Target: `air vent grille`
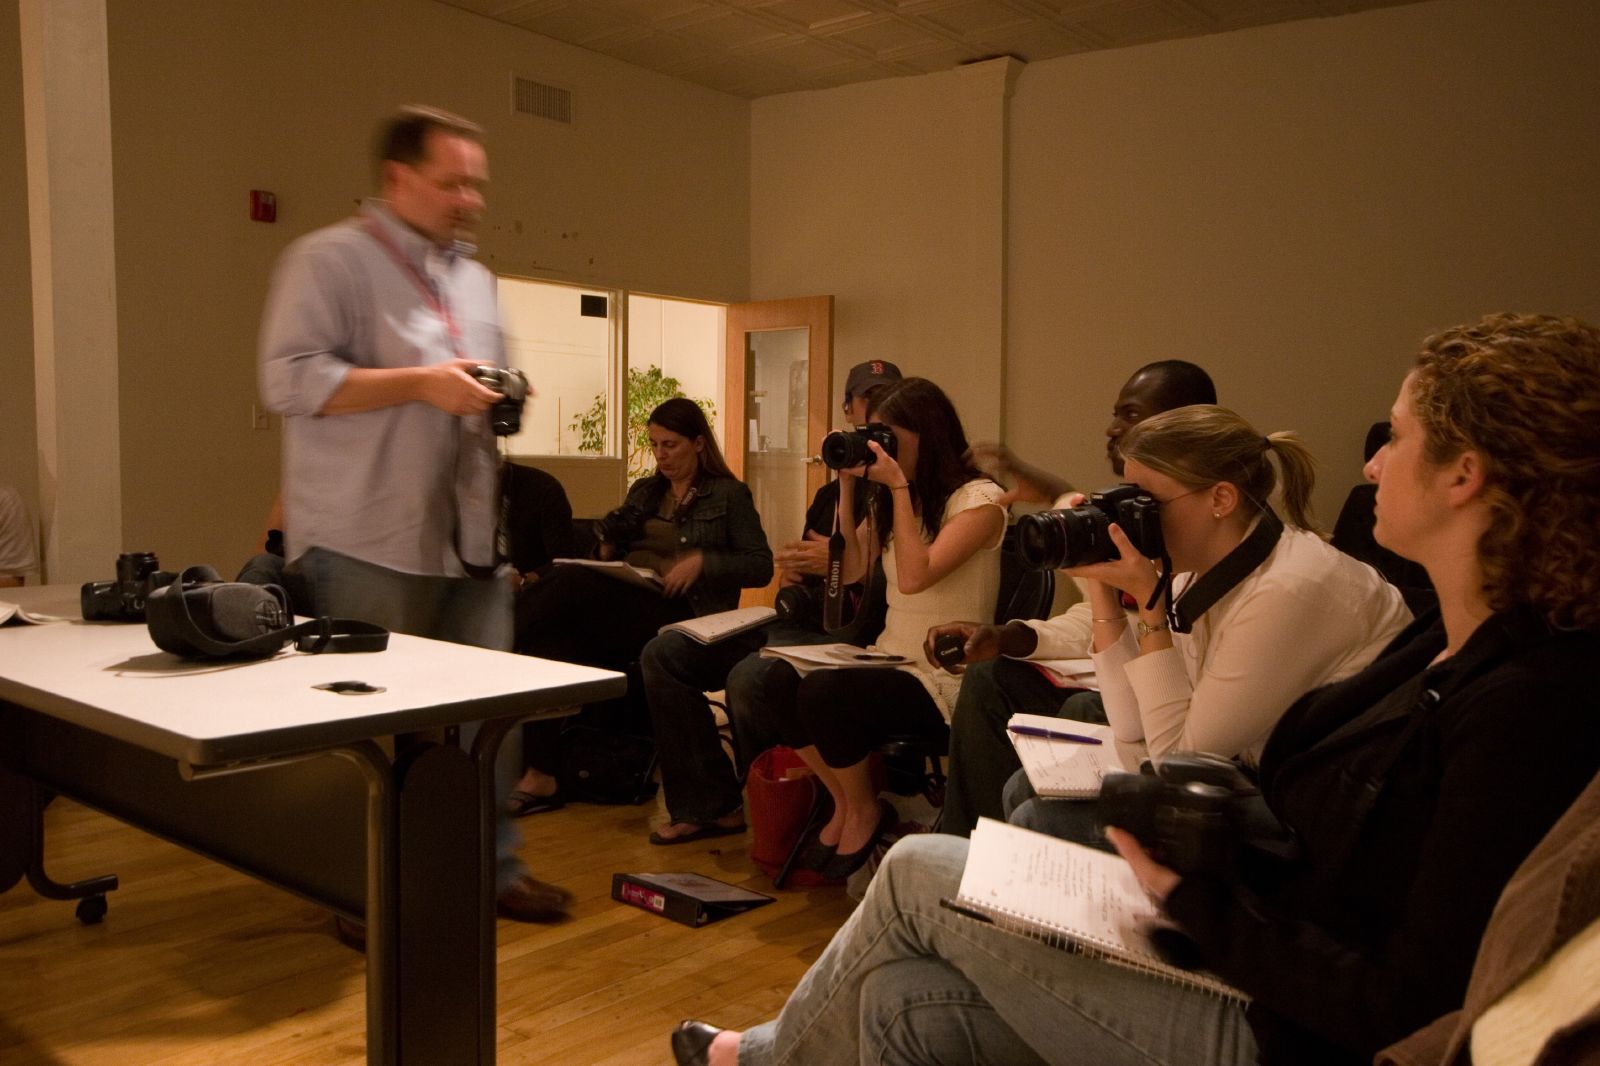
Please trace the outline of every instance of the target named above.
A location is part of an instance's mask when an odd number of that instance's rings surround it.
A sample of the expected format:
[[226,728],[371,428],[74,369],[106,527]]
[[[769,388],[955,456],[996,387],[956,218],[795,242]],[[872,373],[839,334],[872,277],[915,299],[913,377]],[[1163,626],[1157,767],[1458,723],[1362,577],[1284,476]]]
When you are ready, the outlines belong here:
[[567,124],[572,123],[572,96],[571,91],[520,77],[513,77],[513,112],[528,114]]

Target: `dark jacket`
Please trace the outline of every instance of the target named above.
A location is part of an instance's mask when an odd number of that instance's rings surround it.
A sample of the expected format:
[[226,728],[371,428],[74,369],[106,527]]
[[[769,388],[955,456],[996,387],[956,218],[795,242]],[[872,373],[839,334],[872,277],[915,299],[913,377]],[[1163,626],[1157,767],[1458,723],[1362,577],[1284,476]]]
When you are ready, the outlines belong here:
[[1263,752],[1260,781],[1269,806],[1299,835],[1302,857],[1288,868],[1250,870],[1237,879],[1187,876],[1167,899],[1167,910],[1200,946],[1208,966],[1255,998],[1248,1011],[1265,1063],[1365,1063],[1381,1048],[1461,1004],[1477,944],[1498,896],[1516,868],[1600,768],[1600,705],[1591,674],[1600,657],[1600,634],[1554,632],[1529,612],[1488,619],[1455,656],[1430,667],[1446,639],[1436,614],[1417,620],[1364,672],[1304,696],[1284,715]]
[[[773,556],[747,485],[732,477],[707,476],[699,481],[699,493],[685,517],[678,537],[681,549],[698,548],[703,554],[703,574],[687,592],[690,608],[696,616],[737,608],[741,588],[765,586],[773,576]],[[656,473],[634,482],[623,501],[653,516],[670,486],[666,478]]]
[[[1600,919],[1600,775],[1595,779],[1520,867],[1500,898],[1482,940],[1463,1007],[1379,1054],[1378,1066],[1470,1066],[1469,1046],[1473,1023],[1502,997],[1535,972],[1572,937]],[[1600,1058],[1600,988],[1591,988],[1588,1014],[1551,1036],[1533,1066],[1592,1063]]]
[[573,530],[571,505],[560,481],[549,473],[530,466],[507,463],[503,474],[502,491],[508,556],[515,568],[521,573],[544,572],[554,558],[570,558],[577,553],[577,539]]

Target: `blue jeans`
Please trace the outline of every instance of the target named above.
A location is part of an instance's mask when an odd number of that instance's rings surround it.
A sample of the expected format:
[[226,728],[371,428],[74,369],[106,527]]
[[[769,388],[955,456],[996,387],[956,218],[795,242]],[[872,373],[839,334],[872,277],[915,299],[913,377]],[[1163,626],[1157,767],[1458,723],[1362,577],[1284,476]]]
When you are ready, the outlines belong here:
[[1003,805],[1005,820],[1015,825],[1048,835],[1108,851],[1115,850],[1104,836],[1098,821],[1098,799],[1045,798],[1037,795],[1023,770],[1018,770],[1006,784],[1003,795]]
[[928,834],[903,839],[887,854],[862,903],[797,986],[777,1019],[744,1032],[738,1056],[742,1066],[888,1063],[924,1066],[991,1063],[1063,1066],[1241,1066],[1257,1061],[1254,1037],[1238,1004],[1014,935],[941,907],[939,900],[956,895],[969,842],[948,835]]

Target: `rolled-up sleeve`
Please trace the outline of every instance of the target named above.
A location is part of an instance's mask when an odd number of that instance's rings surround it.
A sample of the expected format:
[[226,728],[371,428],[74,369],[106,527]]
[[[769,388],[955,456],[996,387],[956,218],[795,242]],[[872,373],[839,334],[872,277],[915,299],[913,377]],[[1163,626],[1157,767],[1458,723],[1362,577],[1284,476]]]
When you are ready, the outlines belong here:
[[353,332],[349,297],[353,283],[348,271],[329,250],[300,243],[286,251],[275,269],[265,309],[258,347],[258,385],[263,406],[280,415],[307,415],[319,413],[342,384],[353,363],[348,353]]

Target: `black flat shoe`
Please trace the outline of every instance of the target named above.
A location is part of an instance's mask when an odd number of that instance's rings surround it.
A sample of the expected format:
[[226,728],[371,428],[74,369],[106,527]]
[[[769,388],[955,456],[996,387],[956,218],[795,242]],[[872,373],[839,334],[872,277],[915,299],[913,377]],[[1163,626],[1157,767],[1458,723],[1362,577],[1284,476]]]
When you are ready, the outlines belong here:
[[677,1066],[707,1066],[709,1049],[715,1037],[724,1030],[702,1021],[692,1019],[681,1022],[671,1035],[671,1049]]
[[880,819],[873,833],[862,847],[851,853],[838,853],[820,869],[821,876],[830,880],[845,880],[866,862],[882,839],[895,825],[897,817],[894,807],[880,800]]

